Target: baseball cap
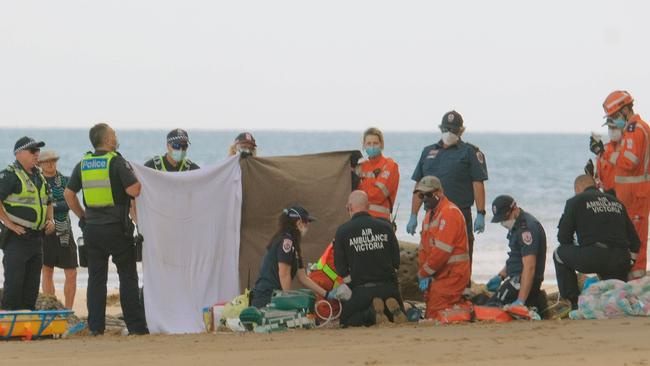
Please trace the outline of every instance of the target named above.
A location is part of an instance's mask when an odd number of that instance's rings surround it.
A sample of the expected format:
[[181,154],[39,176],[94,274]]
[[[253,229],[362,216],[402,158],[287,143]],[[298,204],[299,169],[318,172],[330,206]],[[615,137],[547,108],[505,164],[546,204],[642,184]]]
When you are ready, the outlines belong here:
[[14,146],[14,154],[24,150],[35,149],[39,149],[46,145],[45,144],[45,143],[41,141],[37,141],[30,137],[24,136],[17,140]]
[[505,220],[510,211],[515,205],[515,200],[511,196],[507,195],[500,195],[494,199],[492,205],[492,209],[493,217],[491,221],[493,223],[497,223]]
[[252,134],[248,132],[242,132],[237,137],[236,136],[235,143],[247,142],[252,144],[252,146],[257,147],[256,142]]
[[297,205],[294,205],[283,210],[283,213],[287,215],[288,217],[303,220],[301,221],[305,221],[312,222],[316,220],[316,219],[310,215],[309,214],[307,210],[301,206]]
[[413,193],[421,192],[425,193],[430,192],[441,189],[442,187],[441,181],[437,177],[433,176],[425,176],[418,182],[415,189]]
[[453,132],[458,132],[463,126],[463,118],[459,113],[454,110],[448,112],[443,115],[442,121],[439,127],[442,129],[444,128],[448,129]]
[[167,134],[167,143],[181,143],[186,142],[184,143],[190,144],[188,134],[185,130],[181,129],[174,129]]
[[55,151],[51,150],[47,150],[40,153],[38,161],[41,162],[54,161],[59,160],[59,156]]

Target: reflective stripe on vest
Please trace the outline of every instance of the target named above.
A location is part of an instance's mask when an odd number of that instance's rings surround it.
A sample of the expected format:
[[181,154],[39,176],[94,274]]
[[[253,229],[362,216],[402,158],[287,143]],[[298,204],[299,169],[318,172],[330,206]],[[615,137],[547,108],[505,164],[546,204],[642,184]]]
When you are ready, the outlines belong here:
[[327,258],[332,254],[333,250],[333,245],[329,244],[327,248],[323,254],[319,259],[315,266],[316,270],[322,271],[326,274],[328,278],[334,282],[336,282],[339,277],[337,273],[327,264]]
[[[47,183],[45,177],[39,173],[39,177],[42,183],[40,191],[35,185],[23,169],[10,165],[7,169],[14,173],[19,179],[21,183],[21,192],[17,194],[14,193],[8,196],[3,202],[7,215],[11,221],[23,227],[38,231],[42,230],[45,225],[48,201]],[[31,221],[27,219],[15,215],[12,208],[21,207],[31,209],[35,215],[35,221]]]
[[609,162],[613,165],[615,165],[617,160],[620,153],[618,152],[613,152],[610,157]]
[[369,205],[369,210],[384,214],[390,215],[390,209],[383,206],[377,205],[371,205],[373,204]]
[[380,182],[375,182],[375,186],[379,188],[381,190],[385,197],[389,197],[390,196],[390,192],[386,185]]
[[[167,172],[166,166],[162,160],[166,158],[163,156],[155,156],[153,159],[154,164],[154,168],[159,171]],[[183,159],[180,166],[179,171],[178,169],[179,172],[184,171],[189,171],[190,169],[190,164],[187,159]]]
[[447,262],[448,264],[453,263],[468,261],[470,260],[469,254],[465,253],[466,254],[460,254],[451,256]]
[[80,168],[81,174],[82,188],[86,205],[93,208],[107,207],[111,207],[115,206],[110,179],[110,163],[117,154],[113,151],[100,156],[94,156],[89,153],[85,155],[81,162]]

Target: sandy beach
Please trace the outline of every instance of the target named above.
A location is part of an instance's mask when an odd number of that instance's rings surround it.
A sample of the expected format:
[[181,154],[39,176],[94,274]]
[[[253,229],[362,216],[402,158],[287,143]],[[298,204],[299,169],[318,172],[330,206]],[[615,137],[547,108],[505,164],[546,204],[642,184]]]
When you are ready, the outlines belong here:
[[57,364],[74,365],[100,365],[135,364],[141,365],[258,364],[268,365],[295,364],[324,365],[328,364],[375,365],[429,364],[446,365],[579,365],[647,365],[650,361],[650,349],[647,338],[650,333],[650,318],[626,318],[600,321],[520,321],[503,324],[474,324],[443,326],[424,324],[395,327],[348,329],[297,330],[267,335],[226,333],[173,336],[160,335],[134,336],[72,337],[68,339],[25,342],[15,341],[2,344],[3,361],[14,365]]

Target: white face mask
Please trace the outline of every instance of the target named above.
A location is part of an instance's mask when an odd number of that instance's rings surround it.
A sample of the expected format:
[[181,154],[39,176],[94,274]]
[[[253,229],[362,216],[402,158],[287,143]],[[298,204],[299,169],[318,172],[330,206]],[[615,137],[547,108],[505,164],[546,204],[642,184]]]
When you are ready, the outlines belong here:
[[608,130],[608,134],[611,141],[618,142],[621,140],[622,136],[622,130],[617,128],[609,128]]
[[449,146],[457,144],[459,140],[459,136],[455,134],[448,131],[443,133],[442,134],[442,140],[444,144]]
[[505,220],[500,222],[501,225],[505,228],[509,230],[510,230],[513,228],[515,221],[515,219],[508,219],[510,220]]

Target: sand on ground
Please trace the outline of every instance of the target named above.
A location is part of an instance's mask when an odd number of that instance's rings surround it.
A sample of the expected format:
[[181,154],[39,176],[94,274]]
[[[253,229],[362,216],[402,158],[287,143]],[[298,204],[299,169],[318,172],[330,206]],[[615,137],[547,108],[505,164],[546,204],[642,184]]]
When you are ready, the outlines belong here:
[[125,364],[148,365],[262,365],[269,366],[293,364],[306,365],[495,365],[505,366],[512,365],[646,365],[650,363],[650,346],[647,339],[650,334],[650,318],[625,318],[599,321],[519,321],[503,324],[478,323],[461,325],[439,326],[424,324],[376,328],[297,330],[271,334],[245,334],[223,333],[214,334],[80,337],[76,336],[66,339],[24,342],[12,341],[0,345],[3,361],[13,365],[116,365]]
[[[86,288],[78,288],[76,292],[72,310],[74,311],[75,315],[82,317],[86,317],[88,313],[86,302]],[[122,311],[119,302],[119,290],[108,290],[106,313],[108,315],[117,315],[122,313]],[[55,293],[59,301],[64,302],[63,290],[56,288]]]

